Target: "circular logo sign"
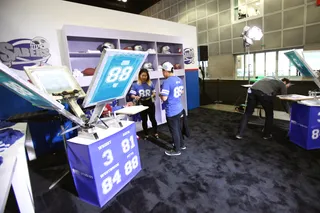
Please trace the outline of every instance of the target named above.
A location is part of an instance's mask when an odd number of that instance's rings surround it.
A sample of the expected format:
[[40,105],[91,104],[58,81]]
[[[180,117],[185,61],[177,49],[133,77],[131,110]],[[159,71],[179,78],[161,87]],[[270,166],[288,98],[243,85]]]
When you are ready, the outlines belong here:
[[18,70],[23,70],[23,67],[26,66],[42,65],[46,63],[50,57],[49,47],[49,43],[45,38],[41,37],[36,37],[32,39],[24,39],[26,38],[12,40],[7,42],[0,42],[0,60],[6,65],[11,68]]
[[195,57],[194,53],[194,49],[192,48],[185,48],[184,51],[184,63],[187,64],[193,64],[194,62],[194,55]]

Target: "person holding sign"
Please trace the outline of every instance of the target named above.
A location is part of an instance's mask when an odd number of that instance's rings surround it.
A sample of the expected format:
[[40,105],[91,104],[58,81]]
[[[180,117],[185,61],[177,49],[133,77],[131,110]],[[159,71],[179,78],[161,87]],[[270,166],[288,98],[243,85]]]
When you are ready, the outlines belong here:
[[166,117],[168,126],[173,140],[174,148],[164,153],[169,156],[174,156],[181,155],[181,148],[182,150],[186,149],[183,139],[181,129],[181,121],[180,119],[183,114],[184,110],[181,102],[181,95],[185,91],[181,79],[178,77],[174,76],[173,71],[173,65],[169,62],[165,62],[162,66],[163,76],[167,79],[163,83],[161,87],[160,97],[163,102],[164,107],[166,112]]
[[[287,93],[287,88],[291,85],[289,79],[285,78],[280,80],[273,77],[266,77],[256,82],[248,89],[247,104],[246,108],[239,126],[238,132],[236,136],[237,139],[242,139],[244,131],[248,121],[248,119],[253,113],[256,106],[259,102],[262,106],[266,114],[265,123],[263,131],[263,139],[271,139],[272,137],[271,131],[273,122],[273,102],[274,96],[279,95],[277,94],[286,95]],[[284,105],[285,109],[288,114],[289,111],[289,105]]]
[[148,115],[152,125],[153,131],[155,138],[159,138],[157,130],[157,122],[155,118],[155,105],[153,100],[156,94],[154,86],[151,80],[147,69],[141,69],[138,76],[138,80],[137,83],[134,83],[130,92],[132,100],[133,99],[144,106],[148,106],[149,108],[148,109],[141,112],[140,113],[141,118],[142,122],[143,132],[144,130],[145,139],[149,138],[148,131],[148,125],[147,123],[148,119]]

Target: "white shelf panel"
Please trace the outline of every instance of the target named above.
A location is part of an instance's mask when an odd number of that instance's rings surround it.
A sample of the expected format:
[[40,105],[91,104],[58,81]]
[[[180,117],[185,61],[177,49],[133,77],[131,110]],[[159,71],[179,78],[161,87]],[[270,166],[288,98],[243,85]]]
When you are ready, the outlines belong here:
[[185,74],[185,70],[183,69],[176,69],[178,70],[174,70],[174,74],[177,76],[184,76]]
[[[183,49],[183,39],[180,37],[168,36],[155,34],[126,31],[108,29],[84,27],[80,26],[69,26],[64,26],[62,32],[64,36],[66,63],[70,66],[70,70],[78,69],[79,70],[83,70],[89,67],[95,68],[98,64],[98,61],[102,54],[97,53],[89,53],[85,50],[95,50],[104,42],[110,42],[114,44],[117,49],[121,49],[138,44],[142,45],[145,50],[152,48],[157,51],[154,53],[149,53],[146,62],[152,63],[153,71],[149,71],[150,79],[156,83],[156,89],[159,94],[160,85],[164,78],[162,71],[158,71],[158,67],[165,62],[170,62],[173,64],[180,64],[182,69],[178,69],[174,70],[174,75],[179,77],[184,80],[184,85],[186,84],[185,79],[185,71],[183,68],[184,64],[183,53],[178,52]],[[161,109],[161,102],[159,98],[156,101],[156,117],[159,125],[166,122],[165,111]],[[93,76],[83,76],[76,78],[81,87],[88,87],[92,80]],[[168,46],[173,53],[169,54],[163,54],[161,51],[163,46]],[[186,108],[187,100],[185,93],[183,99],[182,97],[183,104]],[[125,104],[125,100],[122,101],[121,104]],[[136,75],[135,81],[139,78]],[[137,125],[141,127],[141,122]]]
[[[88,87],[90,84],[92,80],[93,76],[83,76],[79,77],[76,77],[77,80],[81,87]],[[150,78],[150,79],[154,80],[152,79],[164,78],[162,72],[163,71],[151,71],[149,72]],[[184,75],[184,70],[177,70],[176,69],[175,74],[178,76]],[[135,79],[136,82],[137,78],[137,76]],[[178,72],[179,74],[176,73]]]
[[81,53],[75,52],[71,52],[69,53],[70,57],[101,57],[101,53]]
[[181,53],[172,53],[170,54],[158,53],[158,56],[183,56],[183,54]]

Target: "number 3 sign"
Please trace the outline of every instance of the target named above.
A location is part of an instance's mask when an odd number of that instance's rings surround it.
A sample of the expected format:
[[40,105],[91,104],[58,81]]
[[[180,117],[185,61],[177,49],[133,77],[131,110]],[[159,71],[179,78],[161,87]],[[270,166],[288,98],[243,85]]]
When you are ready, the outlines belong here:
[[105,102],[111,100],[124,98],[130,88],[133,81],[138,72],[146,58],[148,53],[146,52],[107,49],[103,52],[98,66],[89,87],[87,95],[82,106],[87,107],[92,106],[102,102]]

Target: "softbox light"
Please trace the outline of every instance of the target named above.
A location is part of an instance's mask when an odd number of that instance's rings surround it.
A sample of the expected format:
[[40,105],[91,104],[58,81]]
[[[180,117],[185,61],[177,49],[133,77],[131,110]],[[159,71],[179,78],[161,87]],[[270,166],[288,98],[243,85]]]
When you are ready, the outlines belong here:
[[261,29],[255,26],[251,27],[247,26],[245,26],[243,30],[242,36],[246,45],[252,45],[254,40],[255,41],[261,40],[262,36],[263,38],[263,34],[261,30]]

